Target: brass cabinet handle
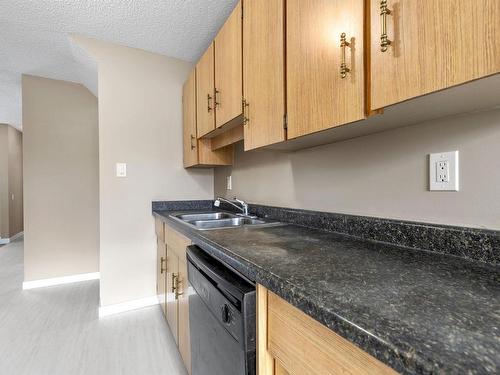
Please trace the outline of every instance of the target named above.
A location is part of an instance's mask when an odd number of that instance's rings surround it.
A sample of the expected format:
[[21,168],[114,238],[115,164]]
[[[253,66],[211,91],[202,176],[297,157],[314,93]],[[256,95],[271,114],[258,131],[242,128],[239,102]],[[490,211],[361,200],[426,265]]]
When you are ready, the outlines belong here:
[[183,295],[183,292],[179,292],[180,288],[179,284],[181,284],[181,281],[179,279],[179,274],[177,274],[175,280],[175,299],[178,299],[178,297]]
[[208,112],[211,112],[212,108],[213,109],[211,105],[212,96],[209,94],[207,94],[207,104]]
[[214,92],[215,104],[216,109],[219,105],[220,107],[220,103],[219,96],[220,92],[216,87]]
[[386,52],[388,48],[388,46],[390,46],[392,42],[388,39],[387,32],[387,15],[391,15],[391,9],[390,11],[387,7],[387,0],[381,0],[380,5],[381,27],[381,40],[380,44],[382,52]]
[[163,267],[164,263],[166,263],[166,259],[163,257],[161,257],[161,259],[160,270],[162,275],[166,270],[167,269]]
[[174,293],[175,293],[176,287],[176,274],[174,273],[173,272],[171,278],[173,279],[171,280],[172,282],[171,292]]
[[191,150],[194,150],[196,147],[196,145],[192,143],[194,142],[193,141],[196,139],[194,135],[191,134],[190,137],[190,142]]
[[243,125],[246,125],[249,121],[250,120],[247,115],[247,108],[249,107],[249,103],[243,97],[242,101],[243,113]]
[[346,64],[346,47],[350,47],[350,43],[346,41],[346,34],[342,32],[340,39],[341,54],[340,75],[342,79],[346,78],[347,75],[350,71]]

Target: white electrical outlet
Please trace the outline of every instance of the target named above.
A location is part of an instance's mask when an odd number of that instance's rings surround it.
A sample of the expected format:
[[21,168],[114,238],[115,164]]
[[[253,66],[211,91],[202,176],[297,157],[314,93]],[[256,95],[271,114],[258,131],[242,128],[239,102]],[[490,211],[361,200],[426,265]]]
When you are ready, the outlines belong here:
[[116,163],[116,176],[119,177],[126,177],[127,175],[127,164],[125,163]]
[[430,191],[459,191],[459,156],[458,151],[454,151],[450,152],[446,152],[433,154],[429,155],[429,161]]
[[440,183],[447,182],[449,182],[449,161],[447,160],[437,161],[436,172],[436,181]]
[[228,176],[227,179],[227,190],[232,190],[232,176]]

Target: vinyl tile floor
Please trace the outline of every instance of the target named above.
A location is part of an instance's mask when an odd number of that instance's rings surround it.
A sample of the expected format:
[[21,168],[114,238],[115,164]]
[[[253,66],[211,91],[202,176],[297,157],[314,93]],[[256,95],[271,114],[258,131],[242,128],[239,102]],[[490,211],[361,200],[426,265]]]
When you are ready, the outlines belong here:
[[187,375],[173,337],[169,331],[159,306],[151,307],[98,319],[99,289],[99,281],[91,281],[22,291],[23,273],[23,243],[20,239],[0,248],[0,375],[157,375]]

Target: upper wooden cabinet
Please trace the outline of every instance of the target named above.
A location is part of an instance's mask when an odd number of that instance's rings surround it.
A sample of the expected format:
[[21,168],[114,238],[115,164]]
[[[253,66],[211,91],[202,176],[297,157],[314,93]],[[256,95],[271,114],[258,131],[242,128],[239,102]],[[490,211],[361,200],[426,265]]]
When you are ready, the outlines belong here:
[[288,128],[288,139],[294,138],[365,118],[364,103],[364,49],[363,45],[364,21],[364,0],[287,0],[286,29],[286,47],[287,67],[286,71]]
[[189,167],[198,164],[197,126],[196,115],[196,71],[193,70],[184,84],[183,91],[183,133],[184,167]]
[[244,132],[245,151],[279,142],[285,140],[285,81],[284,14],[284,0],[253,0],[244,2],[243,33],[243,62],[244,112],[245,121]]
[[183,137],[184,159],[184,167],[203,166],[232,165],[233,156],[233,146],[228,146],[212,152],[210,139],[197,139],[197,98],[196,91],[197,74],[194,69],[183,86]]
[[216,128],[220,127],[242,114],[242,7],[241,2],[239,2],[228,19],[222,27],[215,40],[215,84]]
[[215,129],[215,98],[214,87],[215,83],[214,68],[214,43],[211,44],[199,61],[196,66],[196,94],[197,102],[196,106],[197,122],[197,137],[199,138]]
[[[441,103],[453,102],[457,90],[447,90],[445,94],[436,95],[436,106],[429,115],[427,104],[417,99],[408,105],[400,104],[401,112],[387,110],[383,118],[368,115],[382,113],[381,108],[491,75],[500,73],[500,0],[258,0],[240,1],[196,66],[196,114],[185,134],[186,165],[230,165],[232,154],[217,155],[210,152],[241,139],[241,132],[234,125],[244,124],[243,137],[246,151],[263,147],[293,150],[360,136],[460,112],[491,108],[497,104],[487,90],[481,91],[482,98],[460,99],[453,109],[439,110]],[[195,121],[197,130],[195,135],[201,141],[190,143]],[[205,156],[216,159],[202,160],[201,156],[205,150]],[[350,123],[354,123],[336,130],[332,129]]]
[[[390,0],[385,1],[371,0],[371,50],[370,54],[371,68],[371,108],[376,109],[492,74],[500,72],[500,0],[406,0],[402,1]],[[388,40],[388,46],[383,40]]]

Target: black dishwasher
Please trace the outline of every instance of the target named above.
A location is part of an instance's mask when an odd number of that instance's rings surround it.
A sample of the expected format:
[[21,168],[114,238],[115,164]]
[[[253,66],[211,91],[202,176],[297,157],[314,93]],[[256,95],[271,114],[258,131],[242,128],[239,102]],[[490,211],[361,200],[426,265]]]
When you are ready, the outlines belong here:
[[256,364],[255,350],[256,324],[255,286],[201,249],[196,246],[189,246],[187,250],[188,268],[188,279],[195,292],[189,295],[189,313],[192,375],[254,375]]

